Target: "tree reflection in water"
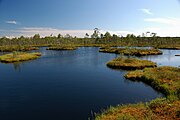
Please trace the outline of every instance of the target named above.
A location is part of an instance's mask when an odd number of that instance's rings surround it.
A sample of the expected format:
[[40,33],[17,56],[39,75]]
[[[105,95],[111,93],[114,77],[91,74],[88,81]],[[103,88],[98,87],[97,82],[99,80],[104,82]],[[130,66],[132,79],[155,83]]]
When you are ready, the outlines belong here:
[[13,63],[14,69],[19,72],[21,71],[21,63],[17,62],[18,63]]

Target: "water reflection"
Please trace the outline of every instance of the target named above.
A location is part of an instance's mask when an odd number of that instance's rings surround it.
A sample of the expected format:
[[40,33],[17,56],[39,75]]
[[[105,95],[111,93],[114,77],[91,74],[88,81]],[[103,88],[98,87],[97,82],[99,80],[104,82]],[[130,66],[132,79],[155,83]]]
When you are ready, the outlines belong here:
[[13,63],[13,66],[16,71],[21,72],[21,64],[23,63],[18,62],[17,63]]
[[[137,80],[133,80],[125,79],[125,83],[129,84],[136,83],[141,83],[145,85],[147,87],[151,87],[152,88],[151,86],[141,81]],[[160,94],[162,93],[155,90],[157,89],[153,88],[154,90],[158,93],[156,94]],[[162,96],[164,96],[163,94]]]

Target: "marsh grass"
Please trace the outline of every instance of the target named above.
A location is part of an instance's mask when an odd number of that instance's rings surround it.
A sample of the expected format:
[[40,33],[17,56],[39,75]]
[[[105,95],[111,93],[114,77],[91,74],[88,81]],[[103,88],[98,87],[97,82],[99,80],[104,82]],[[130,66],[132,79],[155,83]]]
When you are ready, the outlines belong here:
[[116,58],[111,61],[110,60],[107,64],[108,67],[115,69],[122,69],[129,70],[142,69],[146,67],[155,67],[157,66],[156,63],[146,60],[142,60],[134,58],[128,58],[118,57],[120,58]]
[[9,63],[20,62],[24,61],[33,60],[39,58],[41,55],[41,53],[30,53],[18,52],[14,52],[10,54],[2,55],[0,57],[0,61],[3,63]]
[[177,95],[180,88],[180,68],[179,68],[164,66],[165,67],[151,68],[145,68],[144,70],[140,70],[128,72],[125,76],[125,78],[132,80],[138,80],[144,82],[148,84],[157,90],[163,93],[167,96],[172,95]]
[[180,107],[180,101],[176,99],[172,100],[171,100],[164,98],[158,98],[158,99],[151,101],[151,102],[134,104],[115,106],[117,107],[111,107],[107,110],[105,111],[101,114],[96,114],[96,116],[95,120],[178,120],[180,119],[179,114],[180,116],[180,110],[179,105]]
[[0,52],[7,52],[20,51],[24,51],[22,52],[26,51],[39,50],[39,48],[38,47],[26,46],[19,46],[15,45],[13,46],[0,46]]
[[161,45],[159,46],[155,46],[155,48],[162,49],[177,50],[180,50],[180,45]]
[[65,45],[54,45],[56,46],[52,46],[46,49],[47,50],[75,50],[79,48],[77,46]]
[[129,48],[114,48],[110,47],[108,48],[107,46],[106,48],[100,49],[99,52],[110,53],[121,54],[133,56],[139,56],[154,55],[159,55],[163,54],[160,50],[156,49],[143,49]]

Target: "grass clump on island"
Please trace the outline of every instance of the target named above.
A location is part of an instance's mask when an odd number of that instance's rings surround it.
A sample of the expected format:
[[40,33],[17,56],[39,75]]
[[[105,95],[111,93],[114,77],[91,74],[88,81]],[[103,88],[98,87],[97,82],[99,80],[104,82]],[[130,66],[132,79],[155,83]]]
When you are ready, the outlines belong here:
[[155,89],[163,93],[166,97],[167,98],[158,98],[150,102],[144,103],[133,104],[125,105],[120,105],[115,107],[111,107],[107,110],[105,111],[101,114],[96,114],[96,116],[95,120],[155,120],[153,119],[160,120],[180,120],[180,73],[180,68],[173,67],[169,67],[165,66],[166,67],[150,68],[146,68],[143,70],[138,70],[129,72],[124,76],[128,79],[141,81],[151,86]]
[[121,54],[133,56],[139,56],[154,55],[159,55],[163,54],[160,50],[156,49],[143,49],[129,48],[113,48],[109,47],[111,48],[105,47],[107,48],[102,48],[98,51],[100,52],[109,53]]
[[158,45],[153,47],[161,49],[163,49],[176,50],[180,50],[180,45],[162,45],[158,46]]
[[148,103],[143,103],[124,105],[120,105],[116,107],[111,107],[106,111],[105,111],[101,114],[96,114],[96,116],[95,120],[179,120],[180,118],[180,100],[174,99],[159,98],[157,99],[152,101]]
[[52,46],[46,49],[49,50],[74,50],[78,49],[78,47],[69,45],[55,45],[57,46]]
[[130,72],[128,72],[125,76],[125,78],[132,80],[137,80],[141,81],[150,85],[157,90],[160,91],[167,96],[170,95],[175,95],[179,96],[180,94],[180,68],[164,66],[165,67],[151,68],[146,68],[143,70],[138,70]]
[[118,57],[120,58],[116,58],[111,61],[110,60],[107,64],[108,67],[115,69],[122,69],[129,70],[142,69],[146,67],[155,67],[157,66],[156,63],[146,60],[142,60],[133,58],[128,58]]
[[39,58],[41,55],[41,53],[30,53],[18,52],[14,52],[10,54],[2,55],[0,57],[0,61],[4,63],[9,63],[20,62],[24,61],[33,60]]
[[38,47],[26,46],[20,46],[14,45],[12,46],[0,46],[0,52],[7,52],[20,51],[26,51],[39,50],[39,48]]

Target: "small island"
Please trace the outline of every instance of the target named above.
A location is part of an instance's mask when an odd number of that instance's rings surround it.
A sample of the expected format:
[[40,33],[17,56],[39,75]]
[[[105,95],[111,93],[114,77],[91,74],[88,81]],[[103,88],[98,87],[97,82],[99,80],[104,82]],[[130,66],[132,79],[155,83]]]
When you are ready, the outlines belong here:
[[170,67],[164,66],[166,67],[150,68],[146,68],[143,70],[138,70],[130,72],[125,75],[126,78],[131,80],[136,81],[136,80],[141,81],[151,86],[158,91],[163,93],[166,97],[167,98],[158,98],[150,102],[144,103],[133,104],[125,105],[120,105],[115,107],[111,107],[107,110],[105,111],[101,114],[96,114],[96,116],[95,120],[125,120],[138,119],[142,120],[146,119],[151,120],[157,119],[159,120],[163,119],[168,120],[179,120],[180,116],[180,107],[179,109],[180,103],[180,73],[180,68]]
[[180,50],[180,47],[161,47],[158,49],[162,49],[175,50]]
[[0,57],[0,61],[3,63],[12,63],[25,61],[32,60],[39,58],[41,55],[41,53],[30,53],[18,52],[14,52],[10,54],[1,55]]
[[122,54],[130,56],[139,56],[154,55],[162,55],[163,54],[160,50],[156,49],[143,49],[129,48],[113,48],[109,47],[111,48],[102,48],[98,51],[100,52],[109,53]]
[[39,48],[38,47],[26,46],[20,46],[14,45],[12,46],[0,46],[0,52],[7,52],[20,51],[24,51],[22,52],[26,51],[39,50]]
[[107,53],[111,53],[120,54],[121,52],[122,51],[126,49],[124,48],[120,48],[106,47],[101,47],[99,51],[100,52]]
[[162,49],[175,50],[180,50],[180,46],[177,44],[175,45],[165,45],[155,46],[155,48]]
[[107,63],[107,66],[114,69],[122,69],[129,70],[142,69],[146,67],[155,67],[157,66],[156,63],[146,60],[142,60],[133,58],[126,58],[118,57],[120,58],[116,58],[111,61]]
[[60,50],[58,51],[63,50],[75,50],[79,47],[73,46],[63,46],[57,45],[59,46],[53,46],[46,49],[47,50]]

